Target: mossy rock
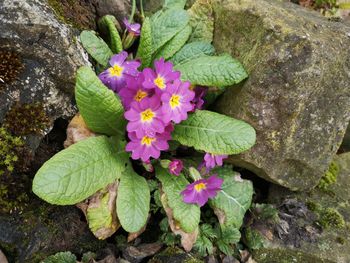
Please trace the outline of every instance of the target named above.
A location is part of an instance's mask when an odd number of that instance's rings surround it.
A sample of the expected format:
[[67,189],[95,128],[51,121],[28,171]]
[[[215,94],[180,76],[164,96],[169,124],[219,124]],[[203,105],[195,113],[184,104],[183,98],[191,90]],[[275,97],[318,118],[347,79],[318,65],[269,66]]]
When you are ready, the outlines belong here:
[[348,51],[350,26],[346,23],[332,22],[318,13],[286,1],[262,0],[230,0],[224,1],[214,0],[212,5],[215,16],[214,45],[219,53],[228,52],[242,63],[248,72],[249,78],[238,86],[227,89],[217,103],[215,109],[222,113],[250,123],[257,131],[257,141],[255,146],[247,152],[230,157],[230,161],[237,166],[243,167],[270,181],[293,190],[309,190],[316,186],[328,168],[340,145],[350,118],[350,55]]

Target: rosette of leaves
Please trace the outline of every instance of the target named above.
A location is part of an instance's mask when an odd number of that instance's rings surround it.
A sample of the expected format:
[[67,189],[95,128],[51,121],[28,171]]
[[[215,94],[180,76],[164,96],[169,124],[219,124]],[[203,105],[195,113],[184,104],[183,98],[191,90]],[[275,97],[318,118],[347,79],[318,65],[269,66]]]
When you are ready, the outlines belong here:
[[[104,85],[90,67],[82,66],[77,73],[75,96],[79,111],[88,128],[97,135],[78,142],[55,155],[40,168],[33,181],[33,192],[41,198],[50,203],[60,205],[73,205],[81,202],[115,182],[118,186],[115,203],[116,208],[113,215],[127,232],[136,233],[144,229],[150,210],[150,190],[145,178],[135,172],[125,148],[125,126],[124,111],[119,96]],[[215,55],[215,49],[210,43],[202,40],[187,43],[194,31],[190,23],[190,13],[184,9],[182,4],[171,4],[172,1],[166,1],[166,6],[149,18],[144,19],[138,48],[136,55],[142,62],[142,67],[151,66],[153,60],[162,57],[174,64],[176,70],[181,72],[182,80],[188,80],[194,85],[228,87],[240,82],[247,77],[247,73],[239,62],[227,54]],[[198,110],[189,115],[188,119],[175,126],[172,136],[177,143],[192,147],[198,151],[216,154],[238,154],[251,148],[255,142],[255,131],[249,124],[218,113],[205,110]],[[167,214],[170,227],[174,222],[174,228],[181,237],[191,237],[191,243],[184,244],[189,251],[197,239],[200,217],[200,209],[197,205],[184,203],[180,194],[189,182],[185,175],[173,176],[165,169],[157,166],[155,173],[160,185],[161,201]],[[243,217],[250,204],[253,191],[250,182],[239,178],[227,167],[215,171],[224,181],[223,188],[215,198],[210,201],[210,205],[218,216],[222,231],[233,231],[237,233],[242,223]],[[98,71],[107,67],[108,61],[113,54],[113,50],[120,50],[120,37],[111,16],[100,19],[99,26],[105,30],[104,34],[108,36],[108,44],[93,31],[82,31],[80,40],[87,51],[96,62]],[[99,206],[98,211],[112,211]],[[95,219],[93,229],[99,229]],[[230,238],[232,244],[238,240]],[[109,35],[106,30],[111,30]]]

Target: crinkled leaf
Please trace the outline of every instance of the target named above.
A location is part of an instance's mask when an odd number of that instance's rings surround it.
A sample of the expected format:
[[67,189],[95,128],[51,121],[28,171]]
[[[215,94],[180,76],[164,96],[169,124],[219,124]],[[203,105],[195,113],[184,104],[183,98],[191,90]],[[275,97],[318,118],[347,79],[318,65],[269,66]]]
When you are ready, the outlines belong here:
[[33,192],[44,200],[52,204],[65,205],[71,205],[80,202],[120,177],[125,168],[125,166],[128,162],[128,155],[125,151],[125,142],[114,137],[108,138],[103,136],[89,138],[72,145],[66,149],[59,152],[46,162],[38,171],[33,181]]
[[165,44],[171,39],[187,25],[189,20],[189,17],[186,11],[184,10],[172,8],[165,11],[161,10],[154,14],[151,18],[151,24],[153,53],[155,53]]
[[196,205],[192,204],[188,204],[183,202],[181,193],[186,187],[189,183],[181,173],[178,177],[170,174],[166,169],[157,166],[156,171],[156,177],[160,180],[162,185],[162,189],[166,196],[168,205],[172,210],[174,219],[177,221],[179,225],[185,232],[190,233],[194,231],[198,228],[200,217],[200,208]]
[[204,55],[208,55],[209,56],[214,55],[215,51],[215,49],[210,43],[206,42],[199,41],[197,42],[193,42],[185,45],[169,60],[175,65],[182,64],[187,62]]
[[174,67],[175,69],[180,71],[182,80],[186,80],[190,81],[193,85],[212,86],[229,86],[240,82],[244,79],[248,77],[248,75],[239,61],[234,59],[229,55],[225,54],[220,56],[201,56],[184,63],[179,64]]
[[119,97],[112,91],[106,87],[89,67],[83,66],[78,70],[75,91],[75,96],[78,108],[89,129],[95,132],[109,135],[124,134],[125,120],[123,116],[124,110]]
[[188,11],[189,15],[190,15],[190,19],[189,24],[193,27],[193,31],[190,37],[189,42],[199,41],[203,41],[212,42],[213,38],[214,26],[214,15],[212,5],[212,0],[197,0]]
[[110,15],[106,15],[99,19],[98,24],[100,30],[105,32],[106,33],[108,37],[108,41],[110,45],[111,50],[116,54],[121,52],[123,49],[122,42],[118,31],[115,24],[118,23],[118,22],[114,16]]
[[152,61],[152,55],[153,51],[152,47],[152,32],[150,18],[146,17],[143,22],[141,30],[140,43],[137,52],[136,58],[139,58],[141,61],[141,68],[149,67]]
[[66,252],[61,252],[57,253],[54,255],[50,256],[41,262],[42,263],[76,263],[77,261],[76,256],[70,252],[68,251]]
[[105,189],[98,192],[90,198],[89,197],[88,206],[85,212],[90,230],[92,231],[95,236],[99,239],[105,239],[109,237],[115,233],[120,226],[119,220],[116,216],[116,205],[117,187],[118,185],[116,181],[115,183],[108,185]]
[[165,59],[167,59],[171,57],[185,44],[189,37],[192,31],[192,30],[191,26],[187,25],[159,50],[155,56],[155,59],[158,59],[162,57]]
[[112,52],[106,43],[100,37],[96,36],[95,32],[93,31],[83,30],[80,35],[80,39],[82,43],[83,46],[86,50],[91,56],[93,58],[100,64],[103,66],[107,66],[108,62],[110,58],[113,54]]
[[136,174],[131,167],[128,169],[126,169],[120,181],[120,184],[118,189],[117,204],[117,214],[119,219],[122,226],[126,231],[134,233],[139,231],[146,224],[150,207],[150,192],[146,179]]
[[251,126],[243,121],[234,119],[224,115],[204,110],[198,110],[190,115],[188,119],[175,126],[175,129],[172,134],[172,138],[184,145],[193,147],[197,150],[201,150],[213,154],[237,154],[249,149],[254,145],[256,136],[255,131]]
[[183,9],[185,6],[187,0],[165,0],[164,7],[165,8],[176,8]]
[[232,167],[226,166],[228,167],[222,167],[216,168],[211,172],[215,173],[224,180],[221,191],[217,195],[214,199],[209,200],[209,205],[213,208],[215,213],[218,217],[220,224],[224,227],[233,227],[239,229],[242,225],[244,216],[246,212],[249,208],[251,204],[252,200],[253,190],[252,182],[248,180],[243,180],[237,172],[232,171]]

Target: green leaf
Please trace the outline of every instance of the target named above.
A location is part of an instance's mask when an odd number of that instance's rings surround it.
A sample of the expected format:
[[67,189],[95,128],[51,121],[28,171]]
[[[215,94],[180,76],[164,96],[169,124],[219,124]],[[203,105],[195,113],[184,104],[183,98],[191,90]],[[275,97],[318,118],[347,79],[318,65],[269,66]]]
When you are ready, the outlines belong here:
[[156,174],[157,178],[161,181],[162,185],[162,189],[166,195],[167,199],[168,206],[173,210],[173,215],[174,219],[178,222],[182,230],[188,233],[190,233],[196,230],[198,226],[200,218],[200,208],[196,205],[192,204],[188,204],[183,202],[181,193],[186,187],[189,183],[181,173],[178,177],[172,175],[165,169],[160,167],[156,167]]
[[90,129],[95,132],[109,135],[124,134],[126,120],[123,118],[124,110],[119,97],[112,91],[106,87],[89,67],[83,66],[78,70],[75,91],[75,96],[78,108],[85,122]]
[[171,57],[185,44],[189,37],[192,31],[192,30],[191,26],[187,25],[159,50],[155,56],[155,59],[158,59],[162,57],[165,59],[167,59]]
[[161,10],[154,14],[151,18],[151,24],[153,53],[155,53],[179,32],[188,24],[189,18],[188,14],[185,10],[177,9],[173,8],[165,11]]
[[136,58],[140,58],[142,65],[141,63],[141,68],[149,67],[152,61],[152,55],[153,51],[152,47],[152,32],[150,18],[146,17],[143,22],[141,30],[140,43],[137,51]]
[[247,150],[254,145],[256,136],[255,131],[250,125],[240,120],[237,120],[221,114],[204,110],[198,110],[189,116],[188,119],[179,124],[175,125],[175,129],[172,134],[173,139],[177,140],[183,145],[193,147],[197,150],[199,150],[214,154],[237,154]]
[[110,45],[111,49],[115,54],[119,53],[124,50],[123,49],[122,42],[118,31],[116,27],[115,23],[119,23],[113,15],[106,15],[101,18],[100,18],[98,22],[98,26],[100,30],[105,32],[108,36],[108,41]]
[[216,243],[216,244],[220,251],[226,255],[230,255],[229,256],[234,254],[234,252],[233,247],[229,244],[225,242],[222,240],[218,240]]
[[214,14],[212,6],[210,0],[197,0],[188,11],[190,18],[189,24],[193,27],[193,32],[190,37],[189,42],[199,41],[203,41],[212,42],[213,38],[214,28]]
[[190,81],[192,85],[213,86],[228,86],[239,83],[243,80],[248,77],[246,72],[240,62],[234,59],[230,55],[226,55],[216,56],[201,56],[184,63],[176,65],[174,69],[180,71],[182,80],[186,80]]
[[131,233],[138,232],[146,224],[150,207],[150,192],[146,179],[138,175],[131,169],[126,169],[122,177],[121,176],[120,184],[118,189],[117,204],[117,214],[123,229]]
[[216,232],[214,230],[210,224],[202,224],[200,227],[201,235],[203,235],[211,239],[213,239],[217,238]]
[[215,49],[210,43],[206,42],[193,42],[183,46],[170,60],[174,65],[175,66],[179,64],[183,64],[194,59],[204,55],[208,55],[209,56],[214,55],[215,51]]
[[125,151],[125,142],[114,137],[110,138],[103,136],[89,138],[72,145],[56,154],[41,167],[35,176],[33,183],[33,192],[42,199],[52,204],[65,205],[72,205],[80,202],[120,177],[129,161],[128,155]]
[[243,222],[244,215],[251,205],[253,192],[253,186],[251,181],[241,179],[238,173],[233,171],[231,167],[227,166],[213,169],[212,173],[215,173],[224,180],[221,191],[217,195],[214,199],[209,200],[209,204],[214,210],[218,217],[219,221],[223,228],[232,226],[238,229],[240,228]]
[[175,8],[184,9],[185,5],[187,0],[165,0],[165,2],[163,8]]
[[86,50],[91,56],[93,58],[100,64],[106,67],[110,58],[113,54],[109,47],[108,46],[100,37],[96,36],[95,32],[93,31],[83,30],[80,35],[80,39],[82,43],[83,46]]
[[247,227],[245,231],[245,235],[246,245],[247,245],[249,249],[254,250],[262,248],[266,245],[265,244],[263,236],[257,230],[250,228],[252,227]]
[[235,244],[239,242],[241,237],[241,235],[240,230],[233,226],[225,226],[227,227],[222,227],[221,239],[226,243],[229,244]]
[[42,263],[76,263],[77,261],[76,256],[70,252],[68,251],[66,252],[61,252],[57,253],[54,255],[50,256],[41,262]]

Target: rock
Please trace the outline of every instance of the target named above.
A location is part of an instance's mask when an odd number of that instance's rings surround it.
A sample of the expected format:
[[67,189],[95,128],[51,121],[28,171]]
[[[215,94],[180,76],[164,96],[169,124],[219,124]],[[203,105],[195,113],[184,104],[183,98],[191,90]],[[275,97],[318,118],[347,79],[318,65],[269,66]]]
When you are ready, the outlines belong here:
[[295,262],[312,263],[316,262],[335,263],[345,263],[350,261],[350,162],[350,153],[345,153],[335,157],[334,161],[339,166],[340,170],[336,183],[328,187],[327,191],[317,188],[308,193],[297,193],[289,192],[279,186],[273,187],[269,194],[269,199],[279,208],[279,222],[274,223],[270,221],[258,220],[250,227],[254,230],[258,232],[264,240],[264,247],[257,248],[253,250],[253,256],[259,263],[270,262]]
[[95,3],[97,14],[100,18],[101,17],[105,15],[113,15],[116,17],[120,24],[124,24],[122,22],[124,18],[129,18],[131,11],[131,0],[99,0]]
[[105,242],[97,240],[90,231],[85,221],[81,221],[81,214],[77,208],[71,206],[61,207],[40,203],[33,203],[31,209],[28,209],[21,214],[3,215],[0,214],[0,246],[8,256],[9,262],[38,262],[48,256],[61,251],[70,251],[75,254],[81,254],[87,251],[96,251],[105,246]]
[[234,156],[229,160],[235,165],[246,168],[268,180],[294,190],[307,190],[315,186],[328,167],[341,142],[350,118],[350,55],[348,51],[350,26],[344,23],[331,22],[317,13],[285,1],[226,0],[226,1],[213,0],[213,8],[215,15],[214,45],[219,53],[227,52],[242,62],[249,74],[249,78],[238,87],[228,89],[219,100],[215,108],[220,112],[249,123],[257,130],[257,143],[252,149],[242,154]]
[[345,152],[349,152],[350,150],[350,122],[349,124],[344,137],[342,143],[340,147],[340,151]]
[[[5,0],[0,2],[0,19],[1,23],[0,42],[0,123],[17,135],[23,136],[32,150],[35,150],[46,133],[52,129],[54,121],[60,118],[70,118],[76,111],[73,101],[75,79],[75,72],[79,66],[88,64],[87,56],[77,39],[79,31],[59,21],[54,12],[44,1],[34,0]],[[29,129],[18,128],[23,126]]]
[[204,263],[204,260],[196,258],[193,254],[184,252],[184,251],[176,247],[168,247],[163,251],[156,255],[150,260],[147,262],[152,263],[181,263],[185,262],[198,263]]
[[123,257],[132,263],[138,263],[140,262],[147,257],[153,256],[155,254],[161,249],[163,245],[160,243],[151,243],[147,244],[142,244],[136,247],[134,246],[128,246],[123,252]]
[[1,250],[0,251],[0,262],[3,263],[8,263],[6,256],[5,256]]

